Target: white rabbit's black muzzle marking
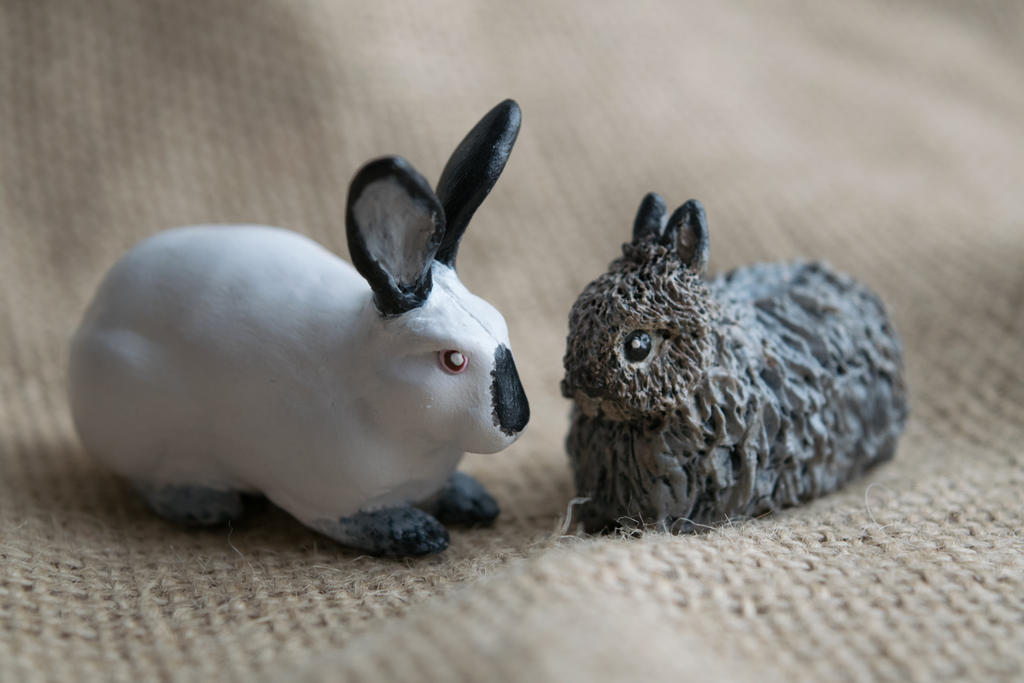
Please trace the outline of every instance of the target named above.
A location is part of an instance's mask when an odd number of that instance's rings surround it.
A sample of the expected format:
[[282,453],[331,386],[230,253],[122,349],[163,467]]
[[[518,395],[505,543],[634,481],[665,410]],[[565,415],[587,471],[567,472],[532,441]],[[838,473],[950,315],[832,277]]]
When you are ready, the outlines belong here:
[[501,344],[496,350],[491,388],[493,412],[495,423],[505,435],[512,436],[522,431],[529,421],[529,405],[510,350]]

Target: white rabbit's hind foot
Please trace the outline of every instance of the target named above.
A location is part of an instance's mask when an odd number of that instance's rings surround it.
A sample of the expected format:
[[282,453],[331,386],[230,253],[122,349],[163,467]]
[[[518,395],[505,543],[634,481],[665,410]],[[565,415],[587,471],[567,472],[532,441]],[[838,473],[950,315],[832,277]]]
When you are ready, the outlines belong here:
[[415,507],[405,505],[361,512],[334,520],[322,519],[309,525],[313,528],[343,545],[378,556],[401,557],[426,555],[443,551],[449,545],[449,536],[445,527],[433,516]]
[[241,518],[244,508],[241,494],[234,490],[223,490],[197,485],[158,485],[136,482],[135,486],[150,507],[160,516],[174,522],[190,526],[215,526]]

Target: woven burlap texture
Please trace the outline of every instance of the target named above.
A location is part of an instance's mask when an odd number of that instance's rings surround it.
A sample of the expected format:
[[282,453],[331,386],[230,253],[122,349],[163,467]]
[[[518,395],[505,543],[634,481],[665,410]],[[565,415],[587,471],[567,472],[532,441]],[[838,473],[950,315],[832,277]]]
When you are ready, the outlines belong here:
[[[215,3],[11,0],[0,4],[0,680],[322,680],[626,680],[859,680],[1010,679],[1024,675],[1024,454],[1024,312],[1024,17],[1019,3],[800,4],[635,2],[387,3],[226,0]],[[495,529],[452,532],[452,547],[442,555],[413,561],[380,561],[339,548],[270,506],[230,529],[186,531],[153,517],[126,484],[90,460],[78,447],[63,394],[67,340],[104,271],[128,246],[162,228],[197,222],[259,222],[296,228],[345,255],[344,204],[348,180],[364,160],[400,152],[431,179],[476,118],[505,96],[520,101],[525,122],[510,164],[468,231],[458,262],[464,283],[503,311],[535,417],[522,440],[500,455],[468,457],[466,467],[491,489],[504,509]],[[697,196],[710,212],[712,271],[768,259],[825,258],[881,292],[904,339],[912,418],[896,459],[838,493],[799,509],[696,536],[582,537],[562,525],[573,491],[563,446],[569,404],[558,396],[567,312],[577,293],[615,257],[641,196],[652,189],[676,204]]]

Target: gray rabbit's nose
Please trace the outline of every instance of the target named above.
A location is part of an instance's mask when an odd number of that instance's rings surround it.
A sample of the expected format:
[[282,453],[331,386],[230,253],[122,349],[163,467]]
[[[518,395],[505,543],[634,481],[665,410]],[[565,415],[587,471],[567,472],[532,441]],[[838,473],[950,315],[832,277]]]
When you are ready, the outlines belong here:
[[529,405],[510,350],[503,345],[499,345],[495,353],[495,362],[491,387],[493,414],[500,429],[506,435],[513,436],[523,430],[529,421]]

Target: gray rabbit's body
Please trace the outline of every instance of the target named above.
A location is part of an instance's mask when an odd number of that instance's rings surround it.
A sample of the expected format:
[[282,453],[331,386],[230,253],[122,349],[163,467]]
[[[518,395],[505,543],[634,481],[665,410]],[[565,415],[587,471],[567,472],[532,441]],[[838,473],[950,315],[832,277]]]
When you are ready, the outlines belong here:
[[854,280],[822,263],[763,264],[737,269],[709,282],[700,278],[707,260],[707,228],[700,204],[690,201],[665,224],[654,198],[642,205],[633,240],[607,273],[587,286],[571,313],[563,394],[576,400],[567,445],[579,496],[589,498],[580,511],[587,530],[651,524],[680,532],[795,505],[833,490],[873,465],[892,457],[907,414],[900,345],[878,297]]

